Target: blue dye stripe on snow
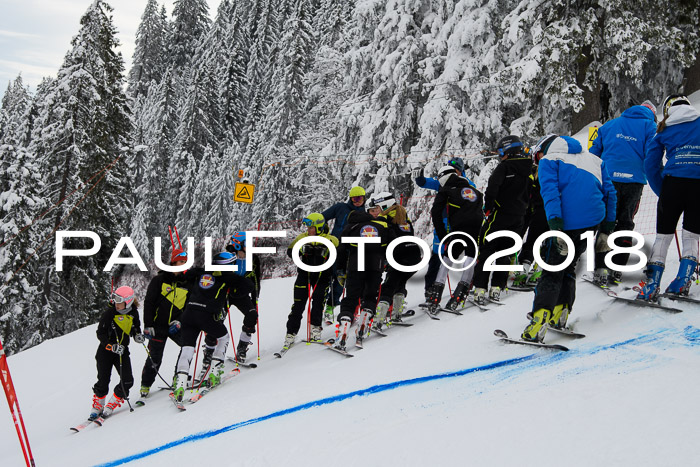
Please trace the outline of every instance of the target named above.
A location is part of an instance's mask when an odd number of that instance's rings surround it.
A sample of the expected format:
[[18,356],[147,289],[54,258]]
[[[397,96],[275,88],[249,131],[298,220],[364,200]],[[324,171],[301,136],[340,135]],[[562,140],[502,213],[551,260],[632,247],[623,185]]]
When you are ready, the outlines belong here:
[[[121,465],[156,454],[180,445],[209,438],[250,425],[291,414],[312,408],[339,402],[358,396],[367,396],[395,389],[401,387],[415,385],[450,378],[459,377],[473,373],[501,368],[513,367],[519,364],[532,361],[534,362],[543,356],[539,352],[528,356],[506,360],[482,366],[451,372],[398,381],[374,386],[359,390],[310,402],[214,430],[194,434],[149,450],[113,461],[98,465],[97,467],[108,467]],[[631,345],[647,344],[680,334],[682,334],[688,346],[694,347],[700,344],[700,329],[690,326],[681,330],[664,328],[652,333],[634,337],[629,339],[611,344],[585,349],[575,353],[559,352],[548,355],[545,359],[548,365],[555,361],[583,355],[593,355],[601,352]]]
[[218,429],[194,434],[149,450],[99,465],[98,467],[108,467],[121,465],[156,454],[180,445],[213,437],[243,427],[294,413],[312,408],[339,402],[358,396],[367,396],[395,389],[401,387],[414,385],[439,380],[458,377],[477,372],[490,370],[515,365],[541,356],[541,354],[533,354],[528,356],[506,360],[482,366],[451,372],[398,381],[374,386],[348,393],[317,400],[279,411],[260,417],[241,422]]

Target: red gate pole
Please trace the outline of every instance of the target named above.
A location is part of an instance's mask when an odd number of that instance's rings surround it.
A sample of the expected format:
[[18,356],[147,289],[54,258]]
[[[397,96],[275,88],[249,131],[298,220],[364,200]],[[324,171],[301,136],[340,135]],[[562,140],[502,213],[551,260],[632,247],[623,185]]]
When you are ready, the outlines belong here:
[[5,354],[1,340],[0,341],[0,381],[3,387],[13,419],[26,464],[29,467],[34,467],[35,464],[29,443],[25,426],[17,398],[7,362],[7,358]]

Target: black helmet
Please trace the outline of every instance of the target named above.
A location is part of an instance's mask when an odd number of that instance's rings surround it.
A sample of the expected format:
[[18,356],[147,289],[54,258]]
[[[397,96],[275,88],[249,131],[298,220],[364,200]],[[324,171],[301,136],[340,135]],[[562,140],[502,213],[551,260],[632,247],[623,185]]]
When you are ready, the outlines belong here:
[[521,141],[518,136],[513,135],[509,135],[504,137],[498,142],[497,146],[497,150],[500,157],[503,157],[507,155],[519,155],[523,153],[524,147]]

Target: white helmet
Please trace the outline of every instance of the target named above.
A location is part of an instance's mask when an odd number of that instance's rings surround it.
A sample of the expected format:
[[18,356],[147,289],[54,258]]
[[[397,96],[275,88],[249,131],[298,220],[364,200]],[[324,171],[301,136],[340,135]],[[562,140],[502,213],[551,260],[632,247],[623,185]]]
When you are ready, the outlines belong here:
[[372,193],[368,199],[366,205],[369,208],[376,207],[380,207],[383,212],[397,203],[393,194],[389,192],[379,192],[377,193]]
[[454,174],[457,174],[457,169],[453,166],[447,165],[439,169],[437,178],[441,186],[444,186],[449,177]]

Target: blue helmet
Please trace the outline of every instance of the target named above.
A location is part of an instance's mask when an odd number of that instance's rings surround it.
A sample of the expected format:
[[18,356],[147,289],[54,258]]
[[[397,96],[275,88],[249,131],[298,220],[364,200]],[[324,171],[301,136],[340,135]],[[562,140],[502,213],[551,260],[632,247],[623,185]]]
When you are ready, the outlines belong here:
[[221,252],[214,256],[213,261],[213,265],[229,265],[235,263],[237,258],[236,255],[227,251],[223,251],[225,252]]
[[233,246],[236,251],[240,251],[241,249],[245,249],[246,245],[246,233],[242,230],[231,235],[229,245]]
[[461,175],[465,168],[465,164],[462,158],[458,157],[451,157],[448,161],[448,165],[450,165],[459,171]]

